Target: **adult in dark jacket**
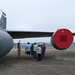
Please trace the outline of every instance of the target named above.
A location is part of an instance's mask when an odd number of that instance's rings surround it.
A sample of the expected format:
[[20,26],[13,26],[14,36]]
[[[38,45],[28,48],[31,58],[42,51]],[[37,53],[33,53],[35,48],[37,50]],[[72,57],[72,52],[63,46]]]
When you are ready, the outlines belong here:
[[46,50],[45,42],[42,46],[41,44],[42,52],[42,60],[46,59],[45,58],[45,54]]

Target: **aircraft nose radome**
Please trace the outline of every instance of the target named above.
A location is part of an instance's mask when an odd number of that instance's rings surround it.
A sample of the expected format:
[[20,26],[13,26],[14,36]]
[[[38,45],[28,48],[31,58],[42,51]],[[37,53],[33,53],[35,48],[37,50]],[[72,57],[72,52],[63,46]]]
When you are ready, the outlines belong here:
[[10,51],[13,46],[13,41],[11,37],[7,32],[0,30],[0,58],[4,56]]

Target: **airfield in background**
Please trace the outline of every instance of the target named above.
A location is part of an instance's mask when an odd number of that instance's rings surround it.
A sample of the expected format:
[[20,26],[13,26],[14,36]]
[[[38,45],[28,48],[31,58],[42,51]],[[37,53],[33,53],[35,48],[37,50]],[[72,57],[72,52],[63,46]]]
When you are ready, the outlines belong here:
[[[52,43],[45,43],[47,49],[54,48],[51,44]],[[20,46],[21,48],[25,48],[26,43],[21,43]],[[68,48],[75,48],[75,43],[71,43],[73,44]],[[14,44],[13,48],[17,48],[17,43],[14,43]],[[45,42],[37,42],[37,44],[43,44]],[[32,44],[32,43],[31,42],[31,44]]]

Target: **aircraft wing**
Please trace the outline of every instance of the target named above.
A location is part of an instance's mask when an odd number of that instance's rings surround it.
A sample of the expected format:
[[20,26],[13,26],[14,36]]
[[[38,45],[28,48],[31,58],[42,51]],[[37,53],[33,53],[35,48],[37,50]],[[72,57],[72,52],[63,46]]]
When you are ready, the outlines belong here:
[[26,38],[39,37],[51,37],[54,32],[40,32],[28,31],[7,31],[12,37],[13,39],[22,38]]
[[74,35],[75,37],[75,33],[71,33]]
[[[51,37],[54,32],[41,32],[29,31],[7,31],[12,37],[13,39],[22,38],[27,38],[40,37]],[[74,35],[75,37],[75,33],[71,33]]]

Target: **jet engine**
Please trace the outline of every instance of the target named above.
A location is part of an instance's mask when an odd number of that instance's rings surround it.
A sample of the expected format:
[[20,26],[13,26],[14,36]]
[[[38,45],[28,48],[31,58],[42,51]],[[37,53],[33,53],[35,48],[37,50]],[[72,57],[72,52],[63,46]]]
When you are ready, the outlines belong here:
[[70,30],[66,29],[60,29],[58,30],[53,34],[51,38],[51,42],[54,48],[58,49],[59,50],[63,50],[68,48],[68,46],[69,48],[73,41],[73,35]]
[[4,56],[12,49],[13,45],[13,40],[11,36],[5,31],[4,30],[0,30],[0,58]]

